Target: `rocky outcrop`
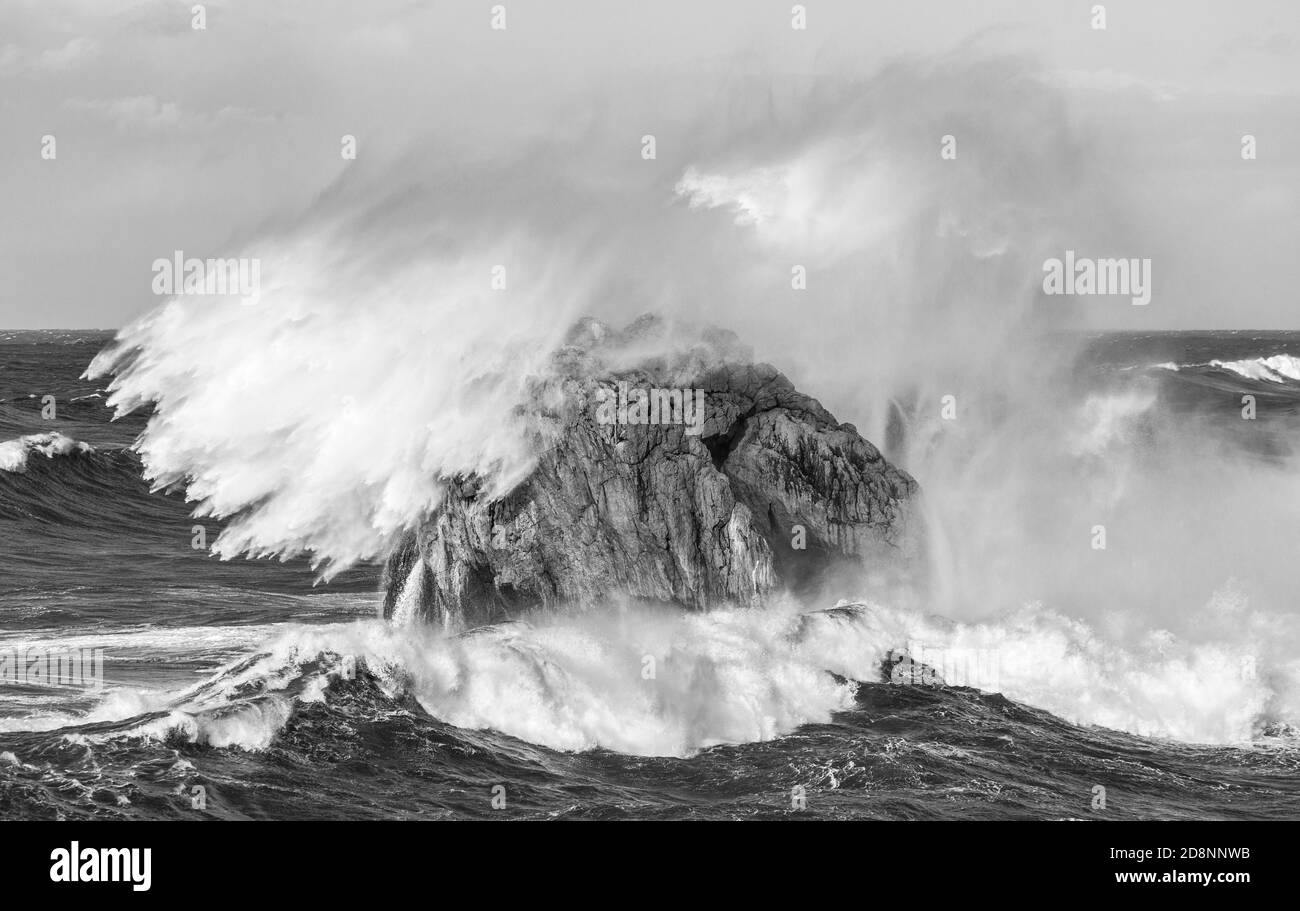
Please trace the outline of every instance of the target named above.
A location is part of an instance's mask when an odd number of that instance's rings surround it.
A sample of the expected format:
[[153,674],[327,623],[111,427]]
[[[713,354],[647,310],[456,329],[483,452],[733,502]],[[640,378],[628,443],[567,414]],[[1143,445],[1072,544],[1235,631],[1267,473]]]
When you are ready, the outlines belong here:
[[946,682],[935,667],[918,661],[904,650],[890,650],[882,661],[880,682],[901,685],[947,686]]
[[400,542],[387,564],[385,615],[471,625],[505,619],[541,604],[590,606],[626,598],[700,609],[722,604],[755,604],[783,588],[806,594],[839,568],[858,574],[904,571],[917,546],[908,506],[918,489],[911,477],[890,463],[849,424],[841,424],[814,399],[799,393],[775,367],[756,363],[730,332],[708,331],[685,350],[667,345],[663,323],[645,317],[620,334],[590,319],[580,323],[554,358],[554,375],[537,384],[530,403],[538,454],[533,472],[507,494],[490,500],[478,478],[456,478],[449,498],[434,516]]

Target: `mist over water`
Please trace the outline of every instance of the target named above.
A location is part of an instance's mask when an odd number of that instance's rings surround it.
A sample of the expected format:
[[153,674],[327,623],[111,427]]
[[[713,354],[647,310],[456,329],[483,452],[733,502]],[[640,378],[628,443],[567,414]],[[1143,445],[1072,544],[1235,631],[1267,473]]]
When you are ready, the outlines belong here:
[[[1247,740],[1261,718],[1297,723],[1300,626],[1294,600],[1300,478],[1289,448],[1262,458],[1233,389],[1215,414],[1172,407],[1160,382],[1138,370],[1122,380],[1090,370],[1086,334],[1126,299],[1045,297],[1041,263],[1070,247],[1099,256],[1144,256],[1168,241],[1124,229],[1133,194],[1094,143],[1097,133],[1051,79],[1023,60],[963,56],[890,65],[867,81],[827,80],[798,92],[732,82],[720,111],[706,84],[693,105],[662,110],[654,161],[641,158],[635,125],[620,142],[592,137],[532,142],[485,158],[417,146],[384,161],[366,160],[297,219],[249,240],[239,255],[260,258],[263,285],[256,301],[177,296],[125,331],[89,372],[114,375],[110,405],[123,412],[151,401],[156,409],[138,445],[148,478],[159,486],[182,483],[200,513],[229,519],[214,548],[220,555],[311,555],[327,578],[360,560],[382,557],[395,538],[438,506],[446,478],[478,472],[504,492],[532,466],[518,404],[575,318],[588,314],[620,326],[643,312],[729,328],[920,481],[929,538],[929,584],[875,606],[888,621],[839,673],[867,674],[886,650],[912,642],[995,651],[1003,693],[1078,721],[1202,742]],[[736,651],[703,662],[739,676],[700,674],[712,704],[631,710],[639,695],[603,685],[640,658],[626,631],[594,617],[459,644],[441,639],[404,658],[420,701],[439,718],[469,727],[488,726],[561,749],[606,748],[679,756],[716,742],[768,738],[843,707],[850,696],[816,672],[835,669],[824,651],[769,668],[769,615],[644,621],[636,633],[709,648],[720,634]],[[535,704],[493,682],[517,675],[520,661],[544,678]],[[760,711],[744,702],[754,680],[776,681]],[[941,137],[957,136],[957,159],[940,158]],[[807,290],[792,289],[792,267],[806,268]],[[1152,307],[1176,305],[1161,296],[1158,258]],[[643,720],[629,729],[602,717]],[[499,264],[507,287],[491,286]]]
[[[690,144],[661,142],[655,161],[604,142],[540,142],[474,163],[418,146],[391,161],[364,162],[296,222],[246,242],[240,255],[261,260],[263,285],[256,301],[178,296],[122,333],[117,349],[96,358],[91,374],[116,373],[111,404],[122,411],[153,400],[158,410],[141,443],[147,469],[161,484],[188,478],[190,495],[219,515],[238,515],[220,546],[223,552],[308,550],[340,564],[380,552],[395,530],[422,516],[437,501],[437,478],[475,470],[508,482],[528,467],[509,413],[573,319],[589,314],[620,326],[645,311],[733,328],[769,359],[879,441],[891,399],[922,384],[945,389],[957,380],[989,386],[1016,374],[1003,356],[1039,324],[1058,325],[1033,309],[1039,223],[1053,212],[1080,211],[1065,128],[1047,134],[1031,109],[1053,110],[1056,91],[1010,62],[893,67],[871,81],[815,89],[778,101],[755,87],[727,86],[734,105],[722,118],[710,109],[663,112],[668,126],[688,130]],[[967,159],[940,162],[934,130],[957,115],[972,122]],[[791,290],[791,268],[797,263],[809,273],[808,291]],[[987,155],[1003,163],[985,175],[974,160]],[[505,290],[492,288],[495,266],[504,269]],[[956,178],[955,168],[976,169],[978,180]]]

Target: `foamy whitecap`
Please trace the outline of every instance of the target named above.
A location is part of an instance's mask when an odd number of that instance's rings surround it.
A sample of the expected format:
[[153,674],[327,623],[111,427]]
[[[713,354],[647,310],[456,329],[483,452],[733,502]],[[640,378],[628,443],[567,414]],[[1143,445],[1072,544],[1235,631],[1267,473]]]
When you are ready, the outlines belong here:
[[1278,383],[1293,381],[1300,381],[1300,357],[1284,354],[1263,357],[1229,360],[1214,359],[1203,363],[1181,364],[1174,362],[1166,362],[1154,365],[1152,369],[1163,369],[1177,372],[1184,369],[1200,367],[1211,367],[1230,371],[1248,379]]
[[1300,381],[1300,358],[1290,355],[1280,354],[1261,358],[1230,361],[1213,360],[1207,365],[1229,370],[1251,379],[1280,383],[1288,381]]
[[215,746],[266,749],[298,704],[326,699],[326,687],[363,661],[391,695],[410,694],[433,716],[462,728],[489,728],[556,749],[583,750],[600,747],[633,754],[687,756],[711,745],[770,740],[854,706],[855,680],[877,682],[884,657],[892,650],[906,650],[938,668],[950,683],[999,693],[1078,723],[1191,742],[1223,744],[1249,742],[1262,719],[1277,719],[1294,706],[1297,663],[1247,629],[1235,643],[1193,643],[1150,629],[1135,647],[1119,647],[1086,624],[1031,604],[997,621],[967,624],[879,605],[854,605],[808,613],[784,604],[763,610],[730,610],[699,613],[638,609],[546,617],[453,635],[430,629],[399,628],[377,621],[288,629],[262,645],[257,655],[232,664],[191,689],[164,699],[158,694],[117,694],[84,720],[128,719],[139,712],[165,712],[127,730],[125,735],[160,739],[178,735]]
[[78,441],[58,432],[36,433],[0,443],[0,471],[19,473],[26,471],[30,457],[35,454],[50,458],[65,456],[76,453],[91,453],[95,450],[88,444]]

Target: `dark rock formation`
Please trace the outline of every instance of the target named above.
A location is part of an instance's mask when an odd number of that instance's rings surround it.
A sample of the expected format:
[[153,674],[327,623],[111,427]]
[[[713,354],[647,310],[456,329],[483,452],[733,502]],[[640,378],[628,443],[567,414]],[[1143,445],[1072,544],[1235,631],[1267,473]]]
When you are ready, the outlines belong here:
[[[684,351],[667,345],[665,325],[644,317],[619,334],[592,320],[581,321],[554,359],[555,373],[532,390],[538,460],[530,476],[498,500],[481,496],[479,478],[457,478],[450,499],[426,523],[401,541],[386,565],[386,614],[472,624],[508,618],[536,605],[590,606],[622,597],[699,609],[724,603],[754,604],[782,588],[808,594],[836,568],[897,572],[917,550],[907,508],[918,487],[911,477],[891,464],[849,424],[842,424],[770,365],[756,364],[730,333],[712,330]],[[639,390],[663,390],[653,411],[660,423],[635,423],[643,414]],[[691,405],[703,399],[703,415],[694,414]]]
[[881,682],[902,685],[946,686],[946,683],[936,668],[913,659],[906,651],[891,650],[882,662],[881,671]]

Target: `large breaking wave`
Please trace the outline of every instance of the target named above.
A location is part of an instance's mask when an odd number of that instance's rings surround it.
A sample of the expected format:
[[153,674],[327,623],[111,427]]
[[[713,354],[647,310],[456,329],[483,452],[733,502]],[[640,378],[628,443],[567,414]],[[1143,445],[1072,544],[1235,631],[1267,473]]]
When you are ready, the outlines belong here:
[[[731,327],[922,482],[931,535],[932,582],[906,601],[965,623],[946,634],[996,640],[1007,694],[1088,722],[1205,741],[1240,740],[1261,717],[1295,722],[1297,621],[1292,597],[1300,476],[1291,460],[1262,463],[1234,445],[1243,427],[1172,415],[1141,376],[1125,387],[1094,386],[1072,369],[1082,344],[1066,330],[1095,323],[1095,314],[1040,295],[1041,260],[1063,248],[1134,241],[1101,233],[1127,198],[1112,169],[1082,165],[1089,130],[1071,123],[1062,92],[1015,60],[892,66],[873,79],[704,116],[666,114],[663,135],[690,136],[646,162],[615,138],[585,137],[583,147],[551,142],[473,162],[414,149],[400,159],[363,163],[298,221],[245,244],[266,281],[256,302],[178,296],[125,330],[89,371],[114,374],[109,402],[121,412],[153,402],[155,412],[138,445],[148,477],[159,486],[183,484],[200,513],[230,518],[213,549],[224,556],[310,553],[326,575],[380,554],[438,504],[445,480],[473,471],[505,490],[531,466],[515,407],[574,318],[587,313],[618,323],[647,309]],[[826,716],[847,697],[821,670],[862,671],[900,636],[843,638],[844,660],[776,634],[789,619],[728,613],[643,621],[586,619],[601,629],[538,624],[459,639],[365,627],[328,646],[401,668],[430,712],[459,725],[489,726],[555,746],[680,754],[718,741],[767,737]],[[639,641],[658,636],[695,684],[654,700],[638,687]],[[957,161],[940,159],[939,138],[962,125]],[[885,610],[901,627],[930,622],[896,607]],[[793,267],[806,268],[807,290],[791,288]],[[945,395],[957,404],[953,421],[940,416]]]
[[[1157,634],[1126,648],[1115,647],[1087,625],[1032,604],[998,622],[967,624],[881,605],[853,604],[810,613],[789,603],[756,610],[722,610],[700,615],[632,608],[565,617],[551,616],[458,634],[427,628],[400,628],[373,621],[323,626],[241,630],[187,628],[171,634],[205,650],[257,644],[253,657],[239,658],[206,680],[176,694],[123,689],[111,692],[86,716],[59,713],[4,720],[3,730],[50,730],[73,724],[131,723],[76,736],[182,738],[212,746],[265,749],[300,704],[325,699],[330,683],[366,670],[395,702],[411,696],[432,716],[463,728],[488,728],[560,750],[604,748],[640,755],[687,756],[713,745],[768,740],[852,706],[859,681],[878,682],[886,655],[902,648],[931,659],[950,683],[994,690],[1080,723],[1204,743],[1243,743],[1261,734],[1261,720],[1277,708],[1266,676],[1244,671],[1241,653],[1228,646],[1184,643]],[[113,643],[115,650],[146,647],[147,631]]]

